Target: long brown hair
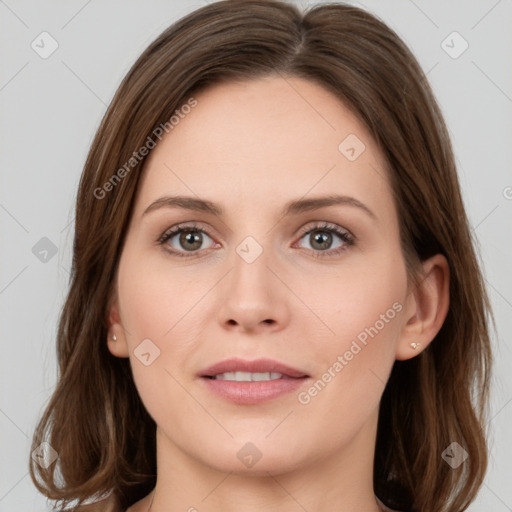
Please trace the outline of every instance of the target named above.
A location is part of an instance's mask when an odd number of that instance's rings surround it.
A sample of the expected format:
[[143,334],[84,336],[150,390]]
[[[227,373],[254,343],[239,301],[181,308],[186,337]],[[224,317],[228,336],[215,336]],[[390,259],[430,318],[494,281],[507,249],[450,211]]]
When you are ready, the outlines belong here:
[[[46,469],[31,460],[30,474],[39,491],[64,505],[110,491],[124,509],[149,493],[156,483],[155,423],[144,408],[133,381],[128,359],[114,358],[107,349],[107,307],[134,200],[146,156],[126,166],[133,154],[196,93],[212,84],[270,76],[294,76],[314,81],[335,95],[359,117],[375,139],[387,161],[399,217],[402,246],[411,273],[417,263],[439,252],[447,258],[450,269],[450,309],[439,334],[423,352],[408,361],[396,361],[381,400],[374,468],[374,486],[376,494],[388,507],[421,512],[456,512],[465,510],[475,497],[487,469],[486,428],[491,362],[489,327],[492,316],[462,199],[449,137],[442,115],[420,66],[399,37],[378,18],[359,8],[342,4],[318,5],[303,12],[289,3],[264,0],[226,0],[200,8],[170,26],[140,56],[118,88],[93,141],[80,182],[76,206],[75,236],[70,288],[60,318],[57,341],[60,378],[34,434],[33,449],[46,439],[60,457]],[[463,447],[470,457],[454,470],[442,459],[442,453],[454,441]]]

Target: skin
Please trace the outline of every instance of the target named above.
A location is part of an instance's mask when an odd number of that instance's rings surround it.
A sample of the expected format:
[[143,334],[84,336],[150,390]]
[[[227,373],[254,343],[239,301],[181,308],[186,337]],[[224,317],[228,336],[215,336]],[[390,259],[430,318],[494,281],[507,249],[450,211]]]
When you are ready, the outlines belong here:
[[[418,288],[411,289],[399,241],[399,223],[384,159],[364,126],[338,99],[317,84],[295,77],[274,77],[212,87],[195,96],[199,104],[152,150],[144,171],[116,277],[115,294],[109,308],[109,350],[115,357],[129,357],[138,391],[147,410],[157,423],[157,482],[151,511],[298,511],[301,506],[308,511],[378,512],[373,490],[373,464],[379,401],[395,360],[412,358],[426,348],[442,325],[448,308],[448,262],[439,254],[422,263],[425,277]],[[350,348],[352,341],[398,302],[402,309],[306,404],[299,403],[297,391],[258,405],[237,405],[210,392],[196,373],[214,363],[235,356],[250,360],[267,357],[300,369],[312,377],[298,390],[305,392]],[[329,195],[334,193],[355,198],[373,212],[374,217],[358,206],[343,204],[283,216],[281,210],[288,201]],[[144,214],[149,205],[166,195],[186,195],[211,201],[223,208],[222,216],[174,207],[161,207]],[[195,222],[203,232],[194,253],[178,235],[161,246],[156,242],[166,230],[183,222]],[[333,233],[324,251],[315,240],[324,221],[349,231],[357,241],[350,246]],[[253,263],[246,262],[235,250],[247,236],[253,237],[264,251]],[[365,150],[352,162],[337,147],[351,133],[364,142]],[[147,367],[133,353],[146,337],[160,349],[160,355]],[[237,452],[250,441],[263,456],[249,469],[238,459]],[[147,511],[154,493],[128,508],[129,512]],[[165,248],[182,252],[186,257],[173,255]],[[308,235],[300,228],[317,229]],[[415,351],[410,342],[421,344]]]

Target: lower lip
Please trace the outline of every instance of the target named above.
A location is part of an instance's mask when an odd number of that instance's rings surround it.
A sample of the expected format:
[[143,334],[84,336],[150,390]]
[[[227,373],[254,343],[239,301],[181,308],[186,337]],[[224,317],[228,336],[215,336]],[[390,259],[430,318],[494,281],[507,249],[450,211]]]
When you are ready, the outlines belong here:
[[260,381],[242,382],[207,378],[203,376],[202,380],[204,380],[209,389],[218,395],[237,404],[244,405],[249,405],[256,404],[271,400],[288,393],[295,391],[304,384],[307,378],[283,378],[266,381]]

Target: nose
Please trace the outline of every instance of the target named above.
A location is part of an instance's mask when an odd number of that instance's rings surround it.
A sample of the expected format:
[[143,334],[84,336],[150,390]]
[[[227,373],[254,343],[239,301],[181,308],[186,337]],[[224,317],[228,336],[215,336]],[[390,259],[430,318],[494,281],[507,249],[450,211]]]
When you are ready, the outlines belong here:
[[249,263],[237,254],[233,257],[234,266],[224,281],[222,286],[218,316],[219,323],[226,329],[242,332],[277,332],[285,327],[289,319],[289,292],[284,284],[277,276],[276,271],[268,266],[269,262],[265,251],[254,261]]

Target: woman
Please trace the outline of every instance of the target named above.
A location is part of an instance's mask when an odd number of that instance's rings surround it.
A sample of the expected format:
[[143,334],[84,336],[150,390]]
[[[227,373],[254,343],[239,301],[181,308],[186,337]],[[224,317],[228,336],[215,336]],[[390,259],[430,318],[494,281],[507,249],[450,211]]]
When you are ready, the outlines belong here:
[[490,310],[461,197],[449,137],[439,109],[420,66],[397,35],[370,13],[342,4],[313,7],[303,14],[292,5],[275,1],[221,1],[199,9],[171,26],[144,52],[121,83],[92,144],[78,191],[72,281],[58,329],[60,381],[34,435],[34,449],[54,455],[43,464],[32,458],[31,475],[39,490],[64,506],[78,500],[78,510],[112,510],[116,511],[227,510],[462,511],[474,500],[487,467],[485,426],[491,363],[488,324]]

